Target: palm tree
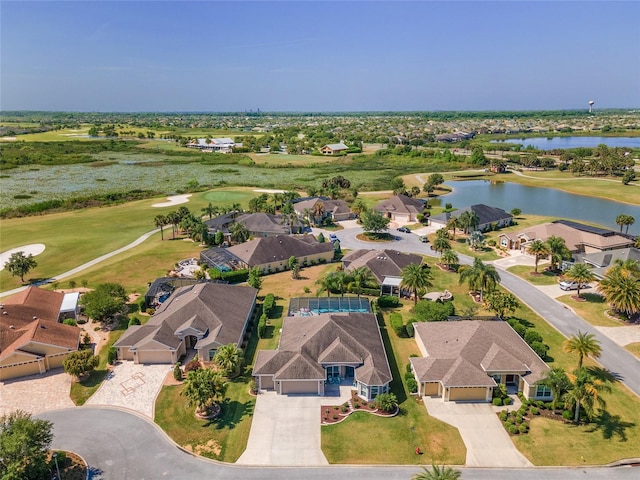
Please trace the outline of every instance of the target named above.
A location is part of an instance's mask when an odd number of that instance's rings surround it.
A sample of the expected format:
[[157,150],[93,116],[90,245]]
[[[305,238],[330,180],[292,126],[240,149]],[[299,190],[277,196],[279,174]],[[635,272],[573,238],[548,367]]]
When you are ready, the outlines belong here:
[[582,285],[590,282],[594,280],[595,276],[586,264],[576,263],[570,268],[565,272],[565,277],[577,284],[577,296],[580,297],[580,290]]
[[331,290],[334,286],[334,279],[331,274],[329,274],[324,276],[317,279],[315,283],[319,288],[316,294],[318,295],[324,291],[326,291],[328,297],[330,297]]
[[628,270],[621,266],[616,266],[611,269],[599,283],[597,288],[604,296],[607,302],[617,311],[626,313],[628,319],[640,311],[640,280]]
[[350,271],[350,276],[352,280],[352,284],[355,286],[358,298],[360,298],[361,291],[362,287],[364,287],[376,281],[375,277],[369,268],[365,266],[361,266],[354,269]]
[[167,225],[168,224],[168,220],[166,216],[162,215],[156,215],[154,219],[155,226],[160,229],[161,233],[161,240],[164,240],[163,231],[163,227]]
[[445,251],[445,250],[449,250],[451,249],[451,245],[450,241],[446,238],[445,237],[437,236],[434,240],[432,248],[439,253],[441,253]]
[[626,215],[624,214],[618,214],[615,219],[615,223],[620,226],[620,233],[622,233],[622,229],[625,224],[626,220]]
[[491,293],[500,281],[500,277],[497,271],[493,265],[486,264],[478,258],[475,258],[472,266],[465,266],[460,268],[460,274],[459,283],[467,282],[471,290],[480,291],[480,301],[482,302],[484,298],[484,292]]
[[223,371],[226,376],[237,372],[243,360],[243,351],[235,344],[231,343],[218,348],[218,349],[212,361]]
[[453,235],[452,239],[454,239],[455,241],[456,230],[460,225],[457,217],[453,216],[451,216],[447,222],[446,225],[447,230],[451,230],[453,231]]
[[569,260],[571,257],[571,253],[566,245],[565,240],[561,237],[551,235],[546,241],[549,251],[550,269],[555,271],[563,260]]
[[584,357],[599,358],[601,354],[602,350],[600,343],[592,333],[583,333],[578,331],[577,335],[574,335],[563,342],[563,351],[570,353],[577,353],[579,357],[578,364],[578,369],[582,368],[583,361]]
[[640,279],[640,262],[632,259],[628,259],[623,261],[622,259],[615,259],[613,267],[611,267],[607,273],[614,272],[619,272],[624,275],[627,276],[635,277],[636,279]]
[[538,239],[533,241],[527,246],[526,251],[529,254],[534,256],[535,260],[535,273],[538,273],[538,264],[540,259],[548,257],[550,253],[550,249],[545,243]]
[[401,274],[402,279],[400,285],[402,287],[410,289],[413,293],[416,306],[418,302],[418,291],[429,288],[433,286],[433,277],[430,271],[422,265],[416,264],[410,264],[402,269]]
[[471,221],[470,217],[470,213],[469,211],[465,211],[463,212],[462,212],[458,219],[459,223],[459,227],[462,229],[465,234],[468,234],[470,230]]
[[313,208],[314,222],[317,226],[322,219],[325,213],[325,207],[323,202],[322,201],[318,201],[314,204]]
[[185,386],[180,395],[187,396],[190,406],[196,405],[196,412],[201,413],[205,413],[215,400],[224,396],[226,392],[227,385],[221,373],[208,368],[188,372],[186,379]]
[[168,224],[172,224],[172,239],[175,239],[176,232],[178,223],[179,223],[181,219],[177,212],[171,212],[166,216]]
[[552,393],[552,409],[555,410],[558,403],[564,394],[571,387],[571,383],[564,369],[558,367],[554,367],[547,371],[543,379],[537,382],[549,388]]
[[440,264],[447,266],[448,269],[451,269],[453,265],[457,265],[459,262],[459,257],[452,249],[448,249],[443,251],[440,258]]
[[349,276],[344,270],[339,270],[331,273],[333,284],[339,289],[341,296],[344,296],[344,290],[346,286],[351,280]]
[[600,392],[607,392],[611,391],[611,387],[609,383],[591,374],[589,370],[585,368],[580,368],[573,373],[568,375],[571,386],[564,396],[565,408],[570,408],[575,407],[574,422],[578,423],[580,408],[583,408],[589,419],[593,418],[597,408],[604,409],[606,405],[604,399],[600,396]]
[[468,219],[470,231],[477,230],[479,226],[479,220],[480,220],[477,214],[473,211],[469,211],[469,219]]
[[230,228],[231,239],[238,243],[242,243],[246,241],[249,237],[249,232],[246,226],[239,222],[234,222]]
[[461,478],[461,472],[445,465],[439,466],[432,464],[431,468],[423,467],[423,471],[412,476],[410,480],[457,480]]
[[218,212],[218,207],[214,207],[210,202],[206,207],[202,208],[201,211],[204,215],[208,215],[210,220],[214,216],[212,215],[216,215]]

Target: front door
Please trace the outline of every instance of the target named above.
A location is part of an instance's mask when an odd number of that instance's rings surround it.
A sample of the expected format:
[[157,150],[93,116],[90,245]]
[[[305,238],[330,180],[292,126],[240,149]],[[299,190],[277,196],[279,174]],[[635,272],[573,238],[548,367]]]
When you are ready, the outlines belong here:
[[338,366],[328,366],[326,370],[327,372],[327,381],[329,384],[340,383],[340,367]]
[[515,386],[516,384],[516,375],[509,375],[509,374],[505,376],[505,384],[509,386]]

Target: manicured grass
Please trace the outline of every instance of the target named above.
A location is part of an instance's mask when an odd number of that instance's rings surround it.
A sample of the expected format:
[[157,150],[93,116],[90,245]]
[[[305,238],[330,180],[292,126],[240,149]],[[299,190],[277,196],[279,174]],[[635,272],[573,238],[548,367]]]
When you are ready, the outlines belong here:
[[[489,261],[496,260],[501,258],[495,251],[493,248],[487,247],[481,248],[478,250],[472,250],[467,242],[467,236],[462,235],[457,231],[455,239],[451,239],[450,242],[452,249],[457,253],[479,258],[484,261]],[[429,236],[429,240],[432,244],[436,236],[434,233]]]
[[625,348],[627,350],[637,357],[640,358],[640,342],[637,342],[626,345]]
[[163,387],[156,401],[155,410],[155,421],[178,445],[193,451],[197,451],[199,445],[202,449],[199,454],[210,458],[226,462],[235,462],[246,448],[255,404],[255,399],[248,394],[248,379],[244,377],[238,377],[228,383],[226,397],[222,404],[221,416],[210,421],[197,419],[194,414],[195,407],[189,406],[186,397],[180,395],[185,385],[167,386]]
[[302,165],[307,166],[312,164],[325,163],[334,161],[335,157],[326,156],[306,155],[269,154],[261,154],[249,153],[248,156],[252,158],[256,164],[279,165]]
[[534,285],[553,285],[558,283],[558,276],[551,272],[547,271],[543,265],[539,265],[538,269],[539,275],[531,274],[535,271],[535,267],[524,265],[519,265],[507,268],[507,271],[516,275]]
[[624,326],[624,323],[615,320],[605,315],[608,306],[605,300],[601,295],[594,293],[583,293],[589,290],[581,290],[581,296],[587,301],[577,301],[572,298],[575,293],[558,297],[557,300],[571,307],[579,316],[592,325],[596,326],[613,327],[617,327]]

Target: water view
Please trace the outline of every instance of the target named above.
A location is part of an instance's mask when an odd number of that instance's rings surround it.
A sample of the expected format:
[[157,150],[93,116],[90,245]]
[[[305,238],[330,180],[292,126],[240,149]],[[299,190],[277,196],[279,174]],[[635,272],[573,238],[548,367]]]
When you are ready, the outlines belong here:
[[640,137],[610,137],[588,136],[569,136],[567,137],[534,137],[514,138],[506,140],[494,140],[490,143],[515,143],[522,144],[524,149],[528,146],[532,146],[540,150],[566,149],[579,148],[592,148],[602,144],[608,145],[610,147],[621,147],[640,148]]
[[457,208],[462,208],[469,205],[482,203],[509,211],[515,208],[519,208],[525,213],[563,218],[595,223],[619,231],[619,226],[615,224],[616,215],[623,214],[631,215],[636,219],[636,223],[630,227],[629,234],[640,234],[640,206],[626,204],[598,198],[573,194],[555,189],[525,186],[517,183],[501,182],[492,182],[484,180],[463,181],[445,182],[452,188],[453,192],[439,199],[434,199],[429,202],[435,205],[441,205],[445,203],[450,203]]

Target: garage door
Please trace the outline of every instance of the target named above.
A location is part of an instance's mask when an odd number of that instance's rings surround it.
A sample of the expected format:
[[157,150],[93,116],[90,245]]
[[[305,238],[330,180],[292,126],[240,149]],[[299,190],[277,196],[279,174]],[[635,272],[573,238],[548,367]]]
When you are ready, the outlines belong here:
[[451,388],[450,392],[449,401],[486,401],[486,388],[482,387],[477,388]]
[[281,393],[285,394],[308,393],[318,395],[318,381],[281,381]]
[[438,388],[439,384],[437,383],[425,383],[424,386],[424,395],[429,396],[437,396],[438,394]]
[[171,364],[171,352],[167,351],[158,351],[151,350],[147,351],[138,351],[138,362],[142,364]]
[[0,368],[0,380],[5,380],[18,377],[36,374],[40,373],[38,361],[21,364],[14,366],[7,366]]

